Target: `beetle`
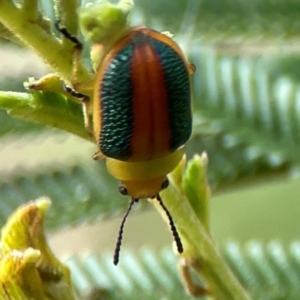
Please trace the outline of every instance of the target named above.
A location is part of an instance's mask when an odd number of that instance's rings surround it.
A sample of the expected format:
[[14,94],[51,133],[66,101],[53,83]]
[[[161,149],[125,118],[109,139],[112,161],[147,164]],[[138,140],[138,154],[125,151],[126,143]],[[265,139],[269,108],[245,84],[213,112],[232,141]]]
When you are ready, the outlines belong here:
[[167,173],[173,170],[180,160],[183,153],[182,147],[190,137],[192,123],[190,93],[189,66],[183,58],[181,50],[173,40],[165,35],[152,29],[138,27],[134,27],[108,50],[98,69],[94,85],[93,122],[94,132],[100,152],[94,158],[105,156],[108,170],[113,176],[121,181],[121,188],[122,194],[128,194],[135,198],[147,198],[157,194],[161,189]]
[[[168,217],[172,232],[179,252],[183,252],[182,244],[171,216],[158,193],[169,185],[167,176],[179,163],[184,153],[184,146],[191,134],[192,126],[191,97],[191,82],[190,78],[195,69],[194,65],[188,63],[182,51],[175,41],[168,35],[146,27],[138,26],[130,28],[110,46],[106,49],[97,69],[94,82],[93,101],[93,131],[99,150],[94,156],[94,160],[105,158],[108,172],[120,181],[119,191],[123,195],[131,196],[131,202],[121,224],[114,257],[114,264],[118,263],[124,224],[133,204],[142,198],[156,198],[166,213]],[[59,28],[62,33],[68,37],[65,29]],[[74,91],[73,96],[82,95]]]

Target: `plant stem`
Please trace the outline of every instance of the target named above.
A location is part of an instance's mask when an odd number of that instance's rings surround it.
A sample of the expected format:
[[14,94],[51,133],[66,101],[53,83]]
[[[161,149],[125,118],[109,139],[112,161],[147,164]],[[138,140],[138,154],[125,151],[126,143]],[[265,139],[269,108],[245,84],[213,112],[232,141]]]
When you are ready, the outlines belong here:
[[[184,251],[182,256],[195,270],[199,275],[204,277],[208,284],[209,289],[217,300],[222,300],[226,299],[235,300],[249,300],[250,298],[235,277],[219,253],[211,238],[204,227],[199,220],[194,211],[185,197],[175,185],[171,177],[169,178],[171,185],[161,193],[165,204],[168,208],[172,216],[176,223],[177,228],[183,241]],[[161,208],[153,202],[161,214]]]
[[38,17],[38,1],[36,0],[23,0],[21,6],[22,11],[26,14],[29,15],[30,13],[30,17],[33,19],[31,20],[37,21]]
[[[31,19],[29,13],[28,15],[22,10],[13,5],[12,1],[4,0],[0,0],[0,20],[9,30],[15,34],[17,38],[21,40],[24,44],[26,46],[38,54],[44,61],[48,65],[60,75],[63,80],[70,82],[72,74],[72,65],[73,61],[72,52],[66,51],[62,44],[56,39],[45,31],[43,29],[36,21]],[[81,82],[86,82],[92,80],[92,73],[91,75],[81,63],[78,72],[78,80]]]

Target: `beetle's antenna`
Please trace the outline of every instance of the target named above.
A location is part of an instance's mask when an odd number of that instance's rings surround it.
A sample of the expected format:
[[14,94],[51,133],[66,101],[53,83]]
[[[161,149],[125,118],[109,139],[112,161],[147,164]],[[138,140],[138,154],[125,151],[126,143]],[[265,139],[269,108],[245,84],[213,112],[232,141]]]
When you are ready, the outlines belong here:
[[132,198],[126,213],[124,216],[122,221],[120,227],[119,231],[116,245],[114,255],[114,259],[113,261],[114,265],[117,265],[119,261],[119,257],[121,246],[123,234],[124,225],[126,221],[127,217],[129,214],[131,210],[134,203],[138,201],[138,199],[136,199]]
[[171,231],[175,242],[177,247],[178,252],[181,253],[183,252],[183,246],[179,235],[170,213],[164,204],[159,194],[158,194],[155,196],[161,207],[162,207],[166,214],[168,218],[170,227],[171,227]]

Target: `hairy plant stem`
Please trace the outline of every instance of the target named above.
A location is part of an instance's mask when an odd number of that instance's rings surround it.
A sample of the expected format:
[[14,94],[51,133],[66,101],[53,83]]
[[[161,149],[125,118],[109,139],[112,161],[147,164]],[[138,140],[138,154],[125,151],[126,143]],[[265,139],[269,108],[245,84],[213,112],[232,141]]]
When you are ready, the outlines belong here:
[[[183,241],[183,245],[184,251],[181,256],[198,274],[206,280],[209,289],[214,296],[214,299],[221,300],[225,299],[238,300],[249,300],[250,298],[233,274],[219,253],[217,248],[214,244],[211,237],[195,213],[189,202],[173,181],[170,177],[170,186],[161,193],[164,203],[168,208],[176,224],[178,230]],[[154,204],[161,214],[164,214],[159,206],[154,201]]]
[[[38,54],[43,60],[49,66],[58,73],[63,80],[70,82],[72,78],[73,57],[72,52],[61,43],[54,37],[43,29],[37,21],[31,18],[31,14],[15,6],[11,1],[5,0],[0,0],[0,21],[6,27],[26,46]],[[82,64],[80,64],[77,76],[79,82],[86,82],[91,80],[92,76]]]

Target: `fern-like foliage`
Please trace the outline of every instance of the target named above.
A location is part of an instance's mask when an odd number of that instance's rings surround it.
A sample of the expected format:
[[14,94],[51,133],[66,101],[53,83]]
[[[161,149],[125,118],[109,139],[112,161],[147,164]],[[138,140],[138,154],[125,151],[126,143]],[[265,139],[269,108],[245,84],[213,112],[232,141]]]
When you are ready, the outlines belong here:
[[[97,164],[91,165],[84,166],[66,166],[63,171],[57,168],[44,170],[28,174],[28,170],[20,172],[19,176],[12,178],[10,177],[0,183],[1,202],[0,205],[1,209],[0,216],[1,220],[5,221],[8,215],[17,207],[31,199],[35,199],[44,195],[48,195],[52,201],[52,208],[49,212],[46,222],[48,227],[52,229],[57,229],[69,225],[74,225],[86,221],[87,217],[90,220],[115,214],[119,210],[123,209],[127,206],[127,202],[115,190],[114,194],[110,191],[116,189],[116,185],[113,180],[105,175],[106,170],[103,168],[103,164],[99,166]],[[69,204],[72,198],[72,205]],[[101,179],[98,178],[103,174]],[[61,214],[62,211],[66,213]]]
[[235,180],[245,176],[260,174],[272,171],[287,170],[293,176],[299,175],[300,117],[299,97],[300,89],[299,84],[290,78],[285,76],[274,78],[267,64],[266,59],[254,57],[250,58],[238,57],[234,58],[214,53],[200,55],[200,67],[195,79],[196,99],[195,103],[196,109],[196,127],[194,133],[203,142],[206,149],[212,149],[210,159],[214,171],[212,175],[216,182],[224,183],[228,180]]
[[[144,248],[134,255],[130,252],[124,252],[120,268],[116,268],[112,263],[111,255],[100,255],[91,254],[80,257],[76,256],[68,258],[66,262],[70,268],[74,277],[74,282],[78,292],[82,294],[97,289],[103,291],[108,299],[137,299],[141,298],[146,299],[193,299],[184,293],[178,274],[177,267],[177,258],[168,248],[157,251]],[[284,246],[280,243],[275,241],[264,243],[253,240],[244,245],[232,241],[225,244],[221,247],[221,252],[237,277],[255,300],[295,300],[300,298],[300,246],[298,242]]]

